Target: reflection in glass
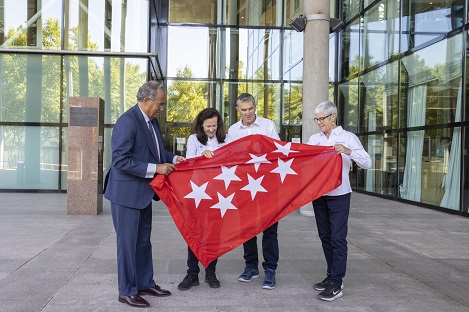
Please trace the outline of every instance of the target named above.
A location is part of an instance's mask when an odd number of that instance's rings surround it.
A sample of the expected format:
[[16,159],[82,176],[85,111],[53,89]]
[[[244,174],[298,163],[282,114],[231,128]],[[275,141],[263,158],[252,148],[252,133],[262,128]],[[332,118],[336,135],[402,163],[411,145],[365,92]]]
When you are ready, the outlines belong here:
[[402,23],[402,28],[401,53],[418,46],[447,33],[463,25],[463,15],[464,0],[452,0],[454,1],[438,0],[429,2],[425,2],[413,0],[404,0]]
[[343,0],[342,3],[342,17],[344,21],[348,21],[359,13],[360,7],[360,0]]
[[366,191],[396,197],[397,179],[397,139],[394,134],[384,133],[386,134],[377,134],[369,135],[364,145],[372,160],[372,168],[367,170],[366,171]]
[[387,129],[396,128],[398,124],[398,90],[397,85],[398,81],[397,66],[397,61],[376,69],[360,77],[360,103],[364,106],[360,115],[361,119],[360,126],[363,131],[380,131]]
[[339,69],[340,73],[340,79],[344,79],[359,72],[361,69],[361,60],[359,52],[360,51],[359,30],[359,23],[357,20],[350,25],[348,25],[342,32],[341,40],[342,38]]
[[226,24],[229,25],[258,26],[281,26],[282,20],[281,21],[282,11],[282,1],[276,0],[267,1],[227,0],[226,13]]
[[343,120],[338,119],[338,124],[341,124],[344,129],[351,132],[356,133],[358,132],[359,101],[358,86],[358,79],[356,78],[342,84],[338,85],[338,115],[343,116]]
[[65,34],[64,43],[65,49],[72,50],[97,51],[147,52],[148,48],[148,11],[149,7],[147,1],[134,0],[106,1],[96,1],[68,0],[66,8],[69,12],[65,12]]
[[300,125],[302,122],[302,98],[303,84],[298,84],[291,83],[284,85],[284,98],[283,102],[284,106],[283,108],[284,112],[283,117],[283,124],[289,124]]
[[[423,125],[430,125],[450,123],[455,121],[455,116],[460,77],[462,74],[462,35],[460,34],[420,50],[402,59],[402,73],[401,80],[404,86],[406,96],[412,93],[415,88],[424,85],[426,89],[425,96],[425,103],[422,107],[425,117]],[[401,113],[401,126],[410,125],[405,119],[409,118],[408,111],[403,110]],[[412,105],[411,101],[407,98],[407,105]]]
[[[71,96],[82,96],[101,97],[105,102],[105,124],[114,123],[120,115],[132,106],[136,104],[136,96],[138,89],[146,80],[148,59],[108,57],[99,57],[71,56],[69,57],[64,57],[65,70],[64,75],[66,78],[65,99]],[[68,120],[67,116],[67,101],[64,102],[63,120]]]
[[58,188],[59,166],[59,131],[57,127],[30,127],[0,126],[4,142],[2,149],[0,151],[0,189],[35,189],[54,190]]
[[190,23],[213,24],[221,24],[220,12],[218,7],[222,2],[219,0],[200,0],[196,1],[192,0],[177,0],[179,1],[169,0],[169,23]]
[[385,61],[393,55],[396,55],[399,51],[399,0],[387,0],[375,6],[370,10],[365,13],[363,27],[363,46],[364,64],[366,68]]
[[0,55],[0,82],[2,86],[2,91],[0,99],[0,121],[43,122],[59,122],[60,112],[60,66],[61,58],[57,56],[10,54]]
[[303,72],[303,40],[304,38],[303,33],[299,33],[295,31],[285,31],[284,36],[284,47],[283,66],[283,70],[284,78],[288,80],[302,80]]

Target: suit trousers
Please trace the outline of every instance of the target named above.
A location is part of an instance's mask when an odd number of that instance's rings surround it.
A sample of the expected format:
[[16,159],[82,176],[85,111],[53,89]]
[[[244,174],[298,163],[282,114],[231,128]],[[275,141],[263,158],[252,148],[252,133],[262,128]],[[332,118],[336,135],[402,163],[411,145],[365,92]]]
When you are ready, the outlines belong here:
[[152,223],[152,207],[151,202],[145,209],[135,209],[115,204],[111,202],[111,209],[114,226],[117,236],[117,256],[118,282],[119,294],[127,296],[137,295],[139,290],[150,288],[154,286],[153,272],[152,249],[150,240]]
[[[277,232],[278,228],[278,222],[276,222],[267,229],[263,231],[262,242],[262,248],[264,260],[262,264],[264,269],[270,268],[268,269],[276,270],[279,257],[278,234]],[[251,268],[258,269],[258,257],[257,236],[255,236],[243,244],[244,252],[244,257],[246,265],[246,268]]]
[[333,282],[338,286],[342,285],[342,280],[345,276],[348,250],[347,244],[348,220],[350,208],[350,203],[351,193],[338,196],[323,196],[313,201],[313,205],[318,232],[327,264],[327,273]]
[[[197,275],[200,271],[199,265],[199,261],[195,255],[190,248],[189,246],[188,249],[188,254],[187,263],[188,267],[187,274],[190,275]],[[215,273],[216,269],[217,259],[215,259],[205,268],[205,272],[208,273]]]

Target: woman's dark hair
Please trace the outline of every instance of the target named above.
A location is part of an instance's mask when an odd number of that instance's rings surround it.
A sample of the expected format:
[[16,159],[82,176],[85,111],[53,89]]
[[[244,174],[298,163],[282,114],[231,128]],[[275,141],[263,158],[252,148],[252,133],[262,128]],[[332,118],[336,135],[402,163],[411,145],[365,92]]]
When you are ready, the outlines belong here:
[[208,137],[203,129],[203,122],[208,119],[215,117],[217,117],[217,127],[216,136],[219,143],[225,143],[226,134],[223,121],[221,115],[217,109],[211,108],[206,108],[199,113],[195,119],[193,125],[196,136],[199,142],[206,146],[208,139]]

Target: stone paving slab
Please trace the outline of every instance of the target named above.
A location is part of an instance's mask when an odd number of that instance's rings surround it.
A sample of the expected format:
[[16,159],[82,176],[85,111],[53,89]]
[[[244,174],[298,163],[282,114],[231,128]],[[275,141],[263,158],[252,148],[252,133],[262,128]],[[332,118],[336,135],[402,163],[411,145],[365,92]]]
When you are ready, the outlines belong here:
[[277,273],[277,286],[275,290],[261,289],[263,275],[249,283],[238,282],[237,278],[244,268],[242,246],[219,258],[217,273],[222,286],[218,289],[211,289],[203,280],[203,267],[199,276],[201,284],[183,293],[176,287],[186,274],[187,247],[164,204],[157,202],[154,207],[152,241],[156,283],[173,292],[172,297],[162,298],[146,297],[152,306],[147,309],[136,309],[117,302],[117,286],[115,237],[108,200],[104,200],[103,213],[97,216],[66,216],[66,194],[0,193],[2,217],[0,221],[0,311],[11,312],[41,311],[50,312],[161,311],[220,312],[303,311],[390,312],[409,311],[424,312],[469,311],[469,218],[462,217],[358,193],[352,193],[352,207],[349,224],[349,259],[343,297],[332,302],[320,301],[312,285],[324,278],[326,268],[313,217],[294,212],[279,222],[280,261]]

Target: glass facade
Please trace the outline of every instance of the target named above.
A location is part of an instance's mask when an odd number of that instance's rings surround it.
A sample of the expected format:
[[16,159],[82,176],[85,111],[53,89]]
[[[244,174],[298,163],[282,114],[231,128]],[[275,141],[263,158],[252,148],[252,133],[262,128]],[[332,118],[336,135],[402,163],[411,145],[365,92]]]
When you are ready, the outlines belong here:
[[340,117],[345,128],[357,134],[372,158],[373,166],[370,170],[351,169],[355,189],[394,199],[403,200],[446,211],[467,214],[468,210],[468,173],[467,142],[468,112],[466,84],[467,33],[464,29],[467,12],[464,1],[439,1],[425,2],[413,0],[396,0],[366,1],[342,1],[341,12],[345,25],[339,35],[340,49],[338,59],[339,70],[336,93]]
[[[258,101],[257,114],[274,120],[282,140],[297,141],[302,137],[303,35],[289,28],[288,21],[304,12],[304,0],[235,1],[231,0],[96,0],[50,0],[46,1],[0,0],[0,190],[66,191],[67,158],[68,96],[96,96],[105,100],[104,170],[110,162],[110,138],[113,124],[122,113],[134,104],[137,89],[145,80],[156,79],[166,82],[169,102],[160,121],[165,137],[166,148],[176,153],[185,154],[184,140],[190,135],[192,122],[198,112],[205,107],[215,107],[223,114],[226,128],[238,120],[234,105],[237,96],[243,92],[252,93]],[[469,215],[469,160],[468,156],[469,101],[467,89],[468,47],[467,17],[469,8],[464,0],[426,2],[418,0],[331,0],[331,15],[344,21],[344,27],[329,36],[329,96],[339,107],[338,121],[344,128],[357,134],[372,158],[373,166],[370,170],[351,169],[351,183],[355,190],[455,213]]]
[[150,75],[149,63],[155,63],[155,56],[148,53],[149,6],[147,2],[136,0],[118,1],[58,0],[38,1],[16,0],[0,0],[0,190],[66,191],[67,156],[68,98],[72,96],[100,97],[105,100],[105,121],[107,129],[105,137],[105,168],[110,161],[110,128],[120,114],[136,103],[135,96],[137,89]]

